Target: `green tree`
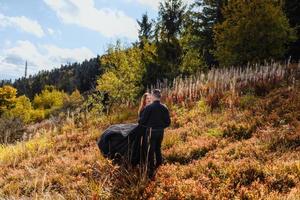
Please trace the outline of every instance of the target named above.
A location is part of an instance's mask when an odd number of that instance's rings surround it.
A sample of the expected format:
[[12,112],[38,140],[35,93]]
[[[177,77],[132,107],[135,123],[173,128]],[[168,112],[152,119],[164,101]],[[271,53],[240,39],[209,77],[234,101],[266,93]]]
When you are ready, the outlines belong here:
[[186,7],[181,0],[166,0],[161,2],[159,8],[159,14],[158,21],[156,25],[157,51],[157,64],[159,65],[161,74],[159,78],[160,80],[165,78],[172,79],[180,74],[179,67],[181,61],[182,51],[179,39],[182,33],[184,16],[186,11]]
[[288,43],[294,39],[293,31],[290,27],[287,19],[284,14],[280,5],[272,0],[267,0],[263,1],[259,0],[246,1],[242,0],[232,0],[234,1],[229,1],[227,6],[225,6],[223,14],[225,19],[225,21],[215,26],[214,30],[216,47],[215,54],[221,64],[225,66],[236,65],[243,65],[248,62],[253,63],[260,62],[267,59],[280,59],[284,54]]
[[4,113],[6,111],[13,108],[15,105],[16,101],[16,97],[17,91],[14,87],[6,85],[2,87],[0,87],[0,115]]
[[143,88],[142,85],[142,78],[145,71],[144,67],[141,61],[141,50],[135,47],[127,49],[122,48],[118,43],[114,48],[110,48],[107,55],[103,56],[101,60],[101,64],[105,67],[106,71],[101,77],[98,81],[97,90],[103,93],[109,93],[109,99],[111,104],[122,103],[126,103],[131,102],[136,100],[136,98],[141,92]]
[[108,114],[109,110],[109,109],[105,107],[106,105],[102,104],[104,103],[104,97],[103,93],[102,93],[98,91],[94,91],[94,92],[88,95],[86,99],[83,103],[83,108],[87,111],[94,116],[99,115],[101,116],[104,112],[105,110]]
[[199,49],[195,48],[194,41],[198,39],[193,35],[189,33],[187,33],[182,37],[181,42],[182,52],[182,56],[181,63],[179,68],[180,72],[183,76],[188,76],[194,74],[198,71],[203,71],[207,69],[206,64],[204,61],[203,54]]
[[159,22],[161,38],[166,39],[168,43],[169,42],[174,39],[179,37],[182,30],[183,20],[186,8],[187,7],[183,4],[182,0],[166,0],[162,2],[160,2],[159,9]]
[[141,61],[143,66],[145,66],[145,72],[143,75],[142,81],[144,88],[146,88],[156,83],[157,80],[163,78],[163,74],[162,73],[161,68],[158,63],[157,46],[153,43],[146,43],[143,48],[141,57],[142,55]]
[[215,47],[213,39],[214,34],[213,33],[213,29],[216,24],[221,23],[224,19],[221,11],[226,4],[228,0],[196,0],[191,9],[189,17],[190,17],[190,22],[186,28],[192,36],[190,43],[192,46],[194,52],[196,50],[203,55],[201,56],[204,60],[207,66],[214,66],[218,64],[213,54]]
[[287,56],[291,56],[293,60],[298,61],[299,61],[300,57],[300,4],[299,0],[284,0],[283,8],[286,15],[292,28],[293,28],[296,30],[297,40],[290,44],[289,47],[287,54]]
[[200,45],[201,37],[196,31],[196,27],[194,26],[194,22],[192,16],[192,12],[188,11],[185,17],[184,24],[184,30],[180,39],[180,44],[182,51],[181,63],[179,69],[181,74],[184,76],[193,74],[198,71],[202,70],[202,71],[206,70],[207,66],[204,60],[203,49]]
[[153,38],[153,30],[152,30],[154,22],[152,22],[150,21],[147,13],[146,13],[142,15],[142,19],[141,21],[137,20],[137,22],[139,26],[139,31],[138,29],[139,35],[139,39],[140,47],[142,47],[143,49],[144,44],[150,42]]

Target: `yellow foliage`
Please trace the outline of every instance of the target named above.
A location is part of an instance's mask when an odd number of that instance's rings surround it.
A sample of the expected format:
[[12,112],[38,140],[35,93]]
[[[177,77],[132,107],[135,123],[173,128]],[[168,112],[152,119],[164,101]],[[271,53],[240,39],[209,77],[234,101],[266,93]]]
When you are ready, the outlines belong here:
[[122,103],[135,100],[137,96],[141,91],[142,87],[142,79],[145,69],[141,61],[141,51],[137,48],[133,48],[125,50],[118,46],[114,49],[111,49],[107,56],[102,57],[101,62],[107,70],[98,81],[97,89],[100,91],[109,93],[110,99],[113,103],[117,102]]
[[79,91],[79,90],[76,89],[75,92],[74,90],[70,96],[66,95],[65,94],[64,101],[64,108],[75,108],[80,107],[84,100],[84,99],[81,95]]
[[[52,112],[55,110],[62,108],[64,104],[64,99],[66,98],[67,94],[63,92],[59,91],[53,87],[49,86],[48,86],[39,94],[35,96],[33,102],[34,108],[41,110],[39,112],[45,110],[44,114],[46,117]],[[43,115],[39,113],[38,113],[40,117]]]
[[14,107],[16,99],[17,90],[11,86],[5,85],[7,86],[0,87],[0,114],[13,107]]
[[31,118],[32,108],[31,103],[29,99],[24,95],[17,98],[16,99],[15,107],[8,111],[7,113],[10,117],[17,118],[21,118],[24,123],[28,123],[33,120]]

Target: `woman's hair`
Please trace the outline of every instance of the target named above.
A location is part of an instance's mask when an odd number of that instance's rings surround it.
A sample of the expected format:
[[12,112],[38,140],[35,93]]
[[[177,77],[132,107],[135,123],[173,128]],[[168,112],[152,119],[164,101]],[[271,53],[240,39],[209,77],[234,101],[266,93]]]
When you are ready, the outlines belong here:
[[147,95],[148,97],[150,94],[146,92],[147,93],[144,93],[141,99],[140,106],[138,111],[138,115],[140,115],[141,111],[145,108],[146,104]]

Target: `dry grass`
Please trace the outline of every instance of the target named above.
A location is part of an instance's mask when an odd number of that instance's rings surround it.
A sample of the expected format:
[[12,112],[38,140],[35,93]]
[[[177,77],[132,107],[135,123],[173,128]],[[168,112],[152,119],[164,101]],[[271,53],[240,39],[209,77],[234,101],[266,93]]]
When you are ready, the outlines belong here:
[[[165,158],[165,163],[158,171],[154,181],[148,181],[140,171],[131,169],[126,166],[115,166],[108,160],[102,157],[96,145],[96,140],[102,130],[111,124],[122,122],[132,122],[136,117],[135,111],[124,112],[120,115],[114,115],[107,117],[90,117],[83,123],[77,123],[76,119],[68,118],[63,125],[50,132],[43,132],[26,142],[21,142],[14,145],[0,146],[0,199],[139,199],[281,199],[294,200],[300,198],[300,87],[296,82],[291,85],[269,90],[262,98],[254,93],[250,95],[237,94],[235,104],[211,111],[210,105],[203,96],[195,97],[193,104],[183,105],[171,103],[170,107],[173,124],[166,132],[162,147]],[[225,94],[220,102],[228,101]]]
[[267,63],[264,65],[257,65],[244,67],[220,68],[213,69],[206,73],[199,73],[193,76],[184,78],[179,77],[170,82],[167,81],[159,82],[155,85],[151,86],[151,88],[157,88],[161,89],[165,101],[169,104],[183,104],[187,105],[204,98],[213,109],[222,103],[221,100],[230,108],[238,103],[238,96],[245,93],[252,92],[258,95],[263,95],[272,89],[286,81],[288,84],[293,85],[296,79],[299,78],[300,67],[300,63],[297,65],[288,63],[284,64],[276,63]]

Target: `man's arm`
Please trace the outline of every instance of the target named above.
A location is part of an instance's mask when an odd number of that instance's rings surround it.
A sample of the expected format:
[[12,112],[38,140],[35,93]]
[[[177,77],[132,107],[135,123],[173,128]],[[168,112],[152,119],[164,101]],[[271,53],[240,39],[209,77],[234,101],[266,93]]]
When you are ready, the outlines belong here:
[[148,105],[144,110],[141,116],[138,121],[138,124],[141,125],[146,126],[147,123],[149,118],[150,112]]
[[166,109],[164,117],[165,124],[165,128],[169,126],[170,126],[171,122],[169,111],[167,107],[166,108]]

